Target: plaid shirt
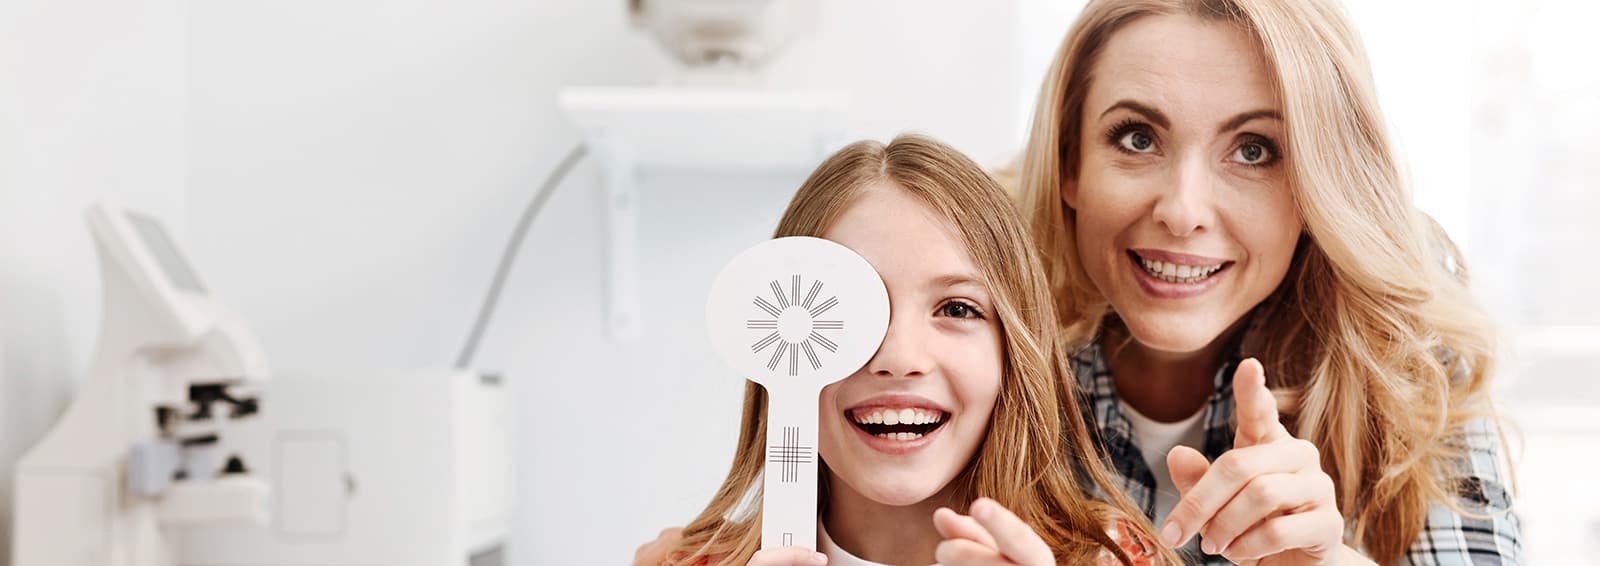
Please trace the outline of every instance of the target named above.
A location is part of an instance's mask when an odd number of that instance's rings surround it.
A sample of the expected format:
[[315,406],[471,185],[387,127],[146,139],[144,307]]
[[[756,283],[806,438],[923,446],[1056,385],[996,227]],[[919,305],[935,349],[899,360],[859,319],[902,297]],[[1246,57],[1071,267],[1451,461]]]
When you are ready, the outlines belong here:
[[[1483,565],[1520,564],[1519,520],[1510,510],[1511,500],[1501,472],[1498,438],[1487,422],[1474,422],[1468,434],[1467,456],[1463,462],[1459,507],[1489,516],[1482,518],[1460,515],[1442,502],[1431,503],[1420,537],[1411,544],[1402,563],[1418,565]],[[1155,479],[1135,441],[1132,424],[1119,406],[1116,388],[1098,341],[1076,353],[1072,363],[1082,392],[1081,403],[1098,432],[1121,487],[1133,503],[1142,507],[1147,517],[1155,517]],[[1200,452],[1213,461],[1233,446],[1234,432],[1232,421],[1234,402],[1231,377],[1240,360],[1232,354],[1214,375],[1214,388],[1205,407],[1205,445]],[[1203,564],[1229,564],[1221,556],[1203,555]]]

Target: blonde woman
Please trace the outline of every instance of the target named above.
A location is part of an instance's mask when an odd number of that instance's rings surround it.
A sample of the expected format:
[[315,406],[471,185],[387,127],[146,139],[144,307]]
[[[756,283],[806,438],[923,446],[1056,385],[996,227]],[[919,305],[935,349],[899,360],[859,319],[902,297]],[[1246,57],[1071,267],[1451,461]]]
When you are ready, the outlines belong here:
[[[1091,0],[1065,39],[1043,89],[1020,173],[1019,202],[1039,243],[1068,341],[1082,346],[1075,360],[1086,404],[1127,494],[1158,523],[1162,540],[1173,547],[1198,538],[1208,560],[1275,563],[1363,562],[1432,564],[1513,563],[1519,560],[1518,525],[1510,506],[1487,384],[1494,363],[1490,329],[1468,295],[1453,247],[1412,204],[1387,138],[1362,47],[1341,8],[1332,0]],[[1235,375],[1243,356],[1260,358],[1281,415],[1260,388],[1253,362]]]
[[[818,554],[800,547],[760,550],[760,510],[740,503],[761,482],[766,397],[759,385],[747,385],[741,430],[732,466],[718,494],[662,555],[673,564],[924,564],[980,556],[985,549],[963,541],[939,545],[951,533],[978,533],[999,520],[1022,526],[1039,554],[1023,557],[1037,563],[1152,564],[1163,557],[1140,513],[1117,497],[1106,503],[1090,498],[1093,489],[1113,490],[1106,471],[1099,465],[1087,427],[1065,390],[1066,352],[1055,341],[1057,324],[1039,262],[1032,255],[1023,223],[1000,186],[966,157],[927,137],[903,136],[886,145],[865,141],[848,146],[824,162],[798,190],[774,235],[830,238],[862,255],[881,275],[890,295],[890,323],[882,346],[862,370],[824,389],[820,403],[819,449],[822,463]],[[940,508],[970,509],[974,518]]]

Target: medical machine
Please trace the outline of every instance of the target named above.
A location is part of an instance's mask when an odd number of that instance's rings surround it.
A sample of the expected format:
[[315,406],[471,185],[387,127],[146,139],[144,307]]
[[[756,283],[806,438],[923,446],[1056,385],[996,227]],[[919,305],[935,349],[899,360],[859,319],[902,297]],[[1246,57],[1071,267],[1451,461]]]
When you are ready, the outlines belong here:
[[634,26],[649,31],[665,50],[688,68],[723,67],[731,69],[754,70],[770,59],[793,39],[813,30],[816,24],[818,4],[815,0],[627,0],[629,15]]
[[800,545],[816,550],[819,394],[825,386],[850,376],[869,361],[884,340],[890,312],[886,287],[873,267],[854,251],[832,241],[808,237],[786,237],[765,241],[736,256],[714,279],[707,305],[707,324],[713,347],[741,378],[761,384],[767,393],[767,444],[762,509],[762,549]]
[[270,373],[259,343],[242,320],[210,294],[162,224],[157,219],[110,204],[97,204],[87,212],[102,275],[102,319],[89,372],[67,410],[40,441],[23,455],[16,468],[12,564],[19,566],[172,566],[177,542],[188,527],[207,524],[265,522],[267,486],[253,475],[254,462],[232,452],[223,432],[231,421],[255,415],[262,407],[248,389],[263,384]]
[[239,451],[271,485],[273,494],[267,527],[242,528],[217,525],[194,529],[184,538],[180,563],[189,566],[504,566],[515,498],[513,487],[513,422],[509,389],[500,377],[459,370],[353,370],[280,371],[262,394],[273,410],[229,433]]

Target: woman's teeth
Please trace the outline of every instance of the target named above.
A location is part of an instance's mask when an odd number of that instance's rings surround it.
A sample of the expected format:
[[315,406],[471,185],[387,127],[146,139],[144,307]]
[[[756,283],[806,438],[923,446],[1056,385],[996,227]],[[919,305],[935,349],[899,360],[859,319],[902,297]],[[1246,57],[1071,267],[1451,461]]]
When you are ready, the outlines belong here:
[[1195,283],[1206,279],[1222,268],[1224,264],[1218,264],[1210,266],[1196,266],[1182,265],[1147,259],[1140,257],[1139,260],[1146,272],[1159,279],[1173,283]]

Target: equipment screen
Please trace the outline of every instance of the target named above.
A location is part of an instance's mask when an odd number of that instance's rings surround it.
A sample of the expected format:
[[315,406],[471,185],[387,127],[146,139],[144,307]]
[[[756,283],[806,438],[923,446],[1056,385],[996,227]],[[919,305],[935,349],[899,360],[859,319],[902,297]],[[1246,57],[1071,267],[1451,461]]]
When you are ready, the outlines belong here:
[[469,559],[469,566],[504,566],[506,556],[503,546],[498,545],[491,548],[472,555]]
[[140,214],[130,212],[126,214],[138,232],[146,247],[161,265],[168,279],[175,288],[193,293],[202,294],[206,292],[203,286],[163,227],[157,220]]

